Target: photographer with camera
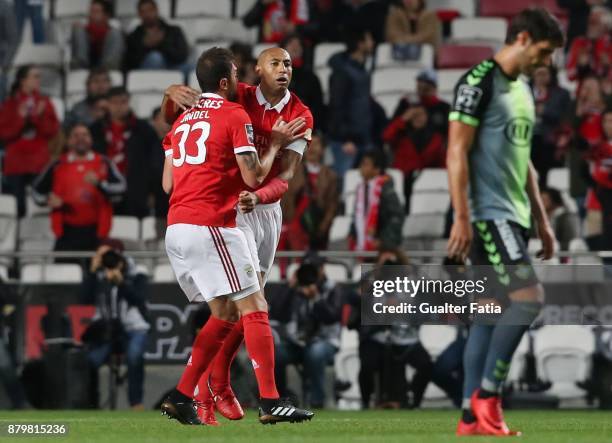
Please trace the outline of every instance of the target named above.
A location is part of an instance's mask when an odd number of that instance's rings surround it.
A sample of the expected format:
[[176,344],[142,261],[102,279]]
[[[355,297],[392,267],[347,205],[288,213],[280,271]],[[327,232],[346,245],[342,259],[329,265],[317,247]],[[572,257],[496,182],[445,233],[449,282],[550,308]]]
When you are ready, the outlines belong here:
[[[97,374],[97,369],[105,363],[110,362],[112,372],[114,363],[118,364],[118,356],[125,355],[127,365],[128,399],[132,409],[143,410],[144,358],[150,326],[147,321],[146,302],[148,295],[148,275],[138,272],[132,259],[122,254],[122,244],[111,240],[103,243],[98,249],[91,262],[90,269],[82,284],[81,291],[81,303],[96,304],[96,314],[82,338],[88,349],[88,357],[94,373]],[[95,406],[98,402],[97,378],[95,375],[92,391]]]
[[323,260],[313,253],[305,257],[295,275],[291,277],[289,287],[280,293],[270,297],[269,306],[271,325],[276,334],[275,341],[275,362],[277,387],[282,396],[287,394],[286,369],[289,364],[301,365],[305,397],[305,402],[314,408],[322,408],[325,403],[325,367],[333,362],[334,355],[338,352],[341,328],[342,293],[336,283],[327,278],[323,269]]

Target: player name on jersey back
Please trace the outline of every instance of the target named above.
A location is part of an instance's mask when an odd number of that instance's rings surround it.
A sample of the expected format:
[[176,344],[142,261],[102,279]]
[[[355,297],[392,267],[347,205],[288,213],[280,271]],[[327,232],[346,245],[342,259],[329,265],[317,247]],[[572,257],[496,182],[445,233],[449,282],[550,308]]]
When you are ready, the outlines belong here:
[[204,93],[196,105],[181,114],[164,140],[165,155],[172,155],[173,190],[171,194],[168,225],[181,223],[210,226],[234,227],[236,214],[235,208],[239,193],[245,188],[236,159],[236,154],[247,152],[256,152],[253,142],[253,130],[249,117],[241,106],[213,93]]

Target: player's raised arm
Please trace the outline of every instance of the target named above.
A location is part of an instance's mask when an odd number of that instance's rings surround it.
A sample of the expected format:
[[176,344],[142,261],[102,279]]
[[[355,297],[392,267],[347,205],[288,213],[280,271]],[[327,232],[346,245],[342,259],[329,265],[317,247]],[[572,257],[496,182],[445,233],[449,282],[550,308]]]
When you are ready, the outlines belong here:
[[[238,163],[243,179],[248,186],[254,188],[258,187],[263,181],[270,171],[277,153],[288,141],[292,140],[304,125],[304,119],[298,118],[289,123],[285,123],[280,119],[276,122],[273,128],[270,146],[265,155],[260,160],[256,151],[246,148],[240,152],[240,148],[235,149]],[[244,124],[243,127],[251,127],[251,124]],[[240,128],[240,124],[234,126]],[[248,119],[245,112],[244,116]]]
[[182,85],[170,85],[165,91],[161,106],[161,110],[165,120],[168,124],[172,125],[181,112],[196,104],[200,96],[200,92],[188,86]]

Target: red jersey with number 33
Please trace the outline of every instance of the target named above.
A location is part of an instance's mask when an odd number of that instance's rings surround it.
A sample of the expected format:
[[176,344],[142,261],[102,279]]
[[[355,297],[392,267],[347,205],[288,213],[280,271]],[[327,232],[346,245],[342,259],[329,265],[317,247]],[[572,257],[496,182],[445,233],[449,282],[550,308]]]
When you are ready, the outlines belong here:
[[287,123],[301,116],[305,119],[305,126],[301,128],[299,132],[306,132],[305,137],[292,143],[277,154],[270,172],[266,177],[261,186],[265,185],[282,171],[282,157],[285,150],[292,150],[302,155],[307,145],[310,141],[313,127],[313,118],[309,108],[293,93],[287,90],[283,99],[273,107],[268,103],[258,86],[252,86],[239,82],[238,95],[238,101],[248,114],[253,124],[255,145],[261,159],[269,147],[272,128],[279,116]]
[[163,143],[166,156],[172,156],[172,166],[173,187],[168,215],[168,225],[181,223],[207,226],[236,227],[236,206],[239,193],[245,188],[235,155],[244,152],[255,152],[251,121],[241,105],[226,100],[217,94],[203,93],[197,105],[184,112],[179,116],[166,136]]

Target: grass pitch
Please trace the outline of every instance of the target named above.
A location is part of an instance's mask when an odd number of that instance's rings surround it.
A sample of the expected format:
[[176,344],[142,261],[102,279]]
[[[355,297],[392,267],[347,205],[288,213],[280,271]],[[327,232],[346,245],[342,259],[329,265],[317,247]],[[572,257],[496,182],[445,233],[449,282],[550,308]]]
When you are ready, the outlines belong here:
[[[369,411],[363,412],[317,411],[313,422],[298,424],[282,424],[263,426],[256,421],[256,411],[249,410],[243,420],[235,422],[220,419],[221,427],[188,427],[162,417],[159,412],[59,411],[0,411],[1,441],[53,441],[126,443],[149,442],[161,443],[172,442],[229,442],[252,443],[277,442],[403,442],[422,442],[431,443],[455,441],[454,431],[458,415],[458,411],[423,410],[415,411]],[[612,413],[597,411],[508,411],[506,417],[511,427],[522,430],[521,442],[569,443],[582,442],[612,442]],[[70,431],[66,437],[7,437],[6,428],[7,423],[67,423]],[[482,437],[461,438],[457,441],[499,442],[500,438]]]

